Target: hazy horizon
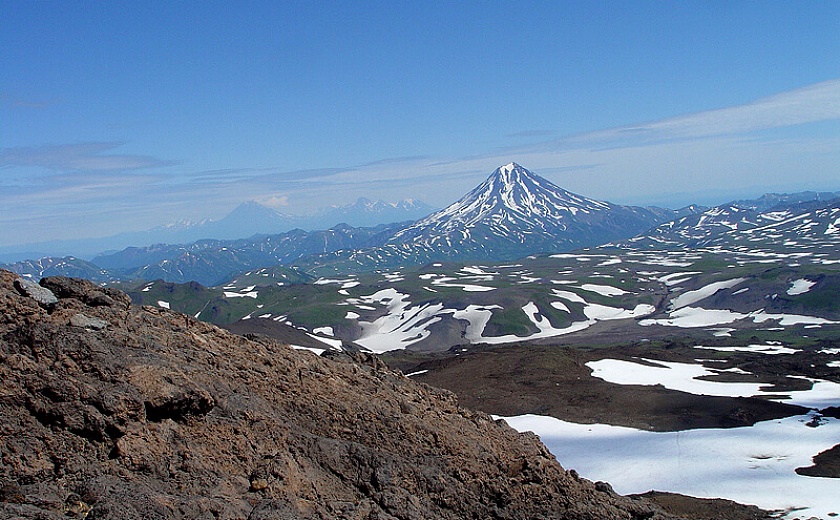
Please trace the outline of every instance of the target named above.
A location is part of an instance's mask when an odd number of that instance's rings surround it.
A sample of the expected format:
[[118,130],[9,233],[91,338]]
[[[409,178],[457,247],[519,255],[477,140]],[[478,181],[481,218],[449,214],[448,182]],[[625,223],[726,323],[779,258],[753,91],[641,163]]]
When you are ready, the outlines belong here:
[[565,189],[590,198],[623,204],[679,207],[691,203],[713,205],[772,192],[840,191],[840,4],[829,2],[799,4],[730,2],[556,2],[488,3],[298,2],[87,4],[12,1],[0,4],[5,29],[0,35],[0,159],[1,247],[54,240],[98,237],[149,229],[181,220],[220,219],[243,202],[253,200],[284,213],[299,215],[364,197],[392,202],[413,197],[436,207],[445,207],[485,179],[496,167],[514,161]]

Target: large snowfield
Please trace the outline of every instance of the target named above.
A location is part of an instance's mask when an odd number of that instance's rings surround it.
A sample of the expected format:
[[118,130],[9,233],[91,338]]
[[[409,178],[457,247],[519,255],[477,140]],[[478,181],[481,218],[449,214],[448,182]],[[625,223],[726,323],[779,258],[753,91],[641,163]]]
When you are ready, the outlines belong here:
[[[603,424],[577,424],[550,417],[528,415],[504,418],[517,431],[534,431],[567,469],[575,469],[587,479],[607,481],[621,494],[643,493],[652,490],[672,492],[705,498],[725,498],[771,510],[783,511],[786,519],[831,518],[840,513],[840,479],[801,476],[794,469],[813,465],[812,457],[840,442],[840,420],[811,414],[757,423],[751,427],[724,429],[699,429],[674,432],[652,432]],[[661,384],[667,387],[697,394],[731,396],[761,394],[760,384],[728,383],[695,379],[715,372],[698,365],[653,361],[658,366],[615,360],[603,360],[589,364],[594,370],[593,375],[618,384]],[[815,380],[812,391],[788,392],[790,402],[806,406],[823,407],[840,405],[840,386],[827,381]]]
[[719,429],[702,429],[663,433],[601,424],[576,424],[545,416],[525,415],[505,419],[515,430],[536,432],[549,449],[567,469],[576,469],[585,479],[608,481],[619,494],[643,493],[652,490],[673,492],[704,498],[725,498],[771,510],[784,510],[788,519],[819,517],[828,520],[830,513],[840,513],[840,479],[800,476],[794,469],[812,465],[812,457],[836,444],[840,438],[840,420],[827,418],[817,427],[806,426],[812,417],[807,415],[763,422],[747,428]]

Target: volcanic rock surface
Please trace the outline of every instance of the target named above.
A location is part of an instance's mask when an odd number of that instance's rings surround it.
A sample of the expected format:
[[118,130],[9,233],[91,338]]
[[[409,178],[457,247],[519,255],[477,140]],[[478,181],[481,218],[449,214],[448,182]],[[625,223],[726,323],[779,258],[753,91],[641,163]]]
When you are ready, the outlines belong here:
[[320,358],[261,337],[240,337],[171,310],[131,306],[125,294],[61,276],[40,281],[58,301],[17,281],[17,274],[0,272],[0,518],[78,518],[99,519],[210,518],[218,519],[317,518],[421,519],[432,518],[565,518],[572,519],[667,518],[666,514],[646,500],[616,496],[607,483],[594,484],[564,470],[534,435],[521,434],[487,415],[459,407],[454,394],[410,381],[372,357],[341,355],[347,360]]

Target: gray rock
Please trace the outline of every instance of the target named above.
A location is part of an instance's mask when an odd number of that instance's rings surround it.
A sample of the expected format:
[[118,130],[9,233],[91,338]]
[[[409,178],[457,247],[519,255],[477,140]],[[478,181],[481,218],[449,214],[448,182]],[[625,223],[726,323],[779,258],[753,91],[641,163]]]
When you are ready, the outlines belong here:
[[33,281],[22,278],[18,278],[14,283],[15,288],[23,295],[31,298],[43,307],[48,309],[53,307],[58,301],[58,299],[50,289],[43,287]]
[[93,330],[102,330],[108,326],[108,322],[99,318],[91,317],[85,315],[81,313],[77,313],[70,318],[70,325]]

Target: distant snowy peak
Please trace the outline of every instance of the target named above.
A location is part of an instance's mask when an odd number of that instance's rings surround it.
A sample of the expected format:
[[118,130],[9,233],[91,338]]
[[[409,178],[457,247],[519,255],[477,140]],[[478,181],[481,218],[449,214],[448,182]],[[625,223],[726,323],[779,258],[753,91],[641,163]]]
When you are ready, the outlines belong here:
[[396,210],[402,210],[413,211],[417,210],[429,212],[435,209],[421,201],[413,199],[405,199],[398,202],[387,202],[381,199],[375,201],[362,197],[352,204],[343,206],[333,206],[323,212],[328,213],[341,213],[364,212],[373,213],[386,212]]
[[515,163],[510,163],[496,169],[487,179],[453,204],[405,228],[393,236],[388,243],[394,246],[420,248],[446,253],[452,257],[479,258],[514,258],[537,252],[558,251],[598,244],[614,239],[632,236],[664,221],[674,218],[675,213],[665,210],[620,206],[587,198],[567,191]]
[[28,260],[7,264],[0,264],[0,267],[16,273],[23,277],[36,281],[48,276],[64,276],[90,279],[98,282],[111,281],[114,277],[109,273],[90,262],[73,257],[68,255],[67,257],[45,257],[35,260]]
[[[515,163],[510,163],[495,170],[487,179],[456,202],[418,222],[409,229],[435,228],[442,230],[473,227],[478,224],[483,224],[510,229],[510,225],[541,228],[577,215],[608,210],[612,208],[611,204],[586,198],[564,190]],[[405,234],[412,233],[407,229]]]
[[436,209],[416,199],[407,199],[396,202],[387,202],[380,199],[375,201],[362,197],[352,204],[341,206],[334,206],[320,212],[309,220],[309,229],[328,228],[340,223],[344,223],[359,227],[367,227],[396,222],[415,221],[431,213]]
[[470,205],[481,201],[483,211],[503,208],[532,217],[547,217],[560,214],[557,212],[567,212],[573,215],[580,211],[585,213],[610,209],[610,204],[579,196],[562,189],[545,179],[514,163],[510,163],[495,170],[487,180],[458,202]]

